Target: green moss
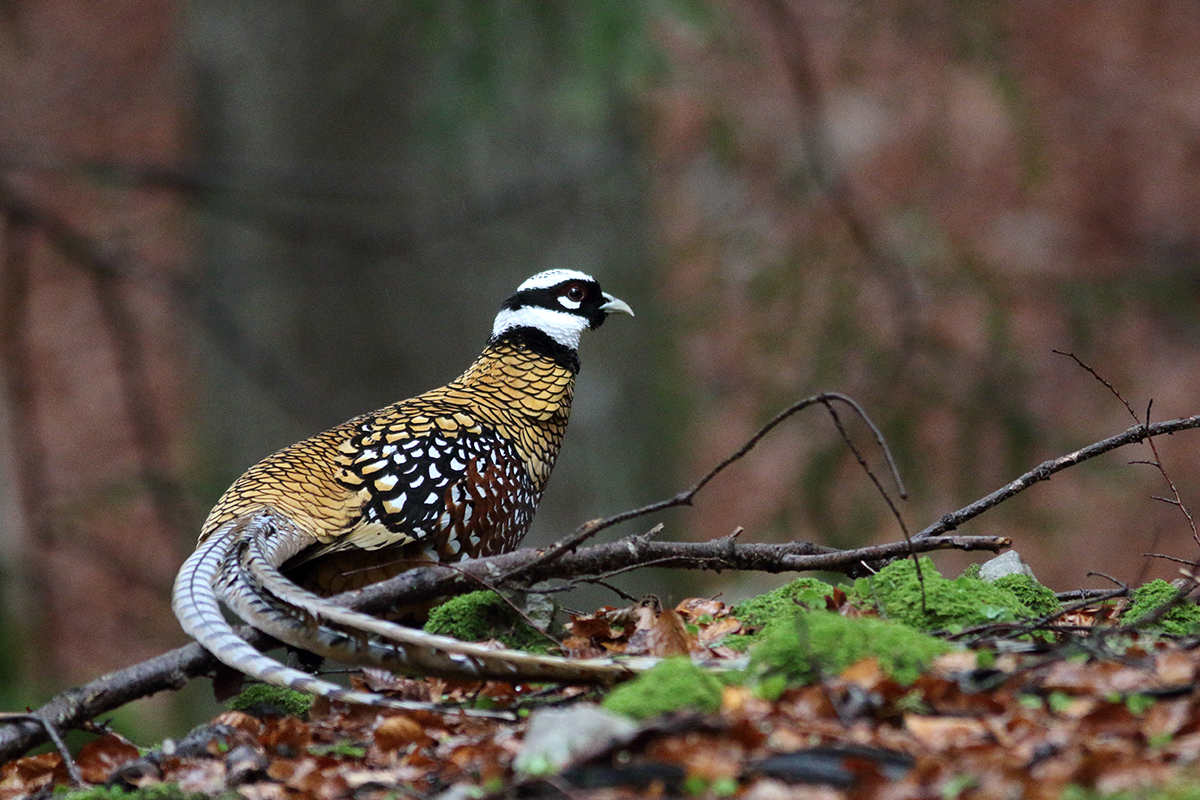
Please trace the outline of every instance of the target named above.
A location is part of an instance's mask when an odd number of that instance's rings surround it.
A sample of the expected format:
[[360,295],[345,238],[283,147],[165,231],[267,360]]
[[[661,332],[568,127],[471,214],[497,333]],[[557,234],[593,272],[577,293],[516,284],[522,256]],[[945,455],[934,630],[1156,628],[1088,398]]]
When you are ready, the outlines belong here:
[[328,755],[347,758],[363,758],[366,754],[366,747],[351,741],[341,741],[336,743],[311,745],[308,749],[309,755],[322,756]]
[[861,595],[874,599],[881,614],[889,619],[905,623],[921,630],[959,630],[971,626],[1036,618],[1037,614],[1008,589],[964,575],[952,580],[943,578],[927,556],[921,559],[922,587],[911,559],[896,561],[882,569],[873,577],[856,582],[855,589]]
[[1051,589],[1039,583],[1029,575],[1019,574],[1012,574],[998,578],[992,582],[994,586],[1010,591],[1038,617],[1044,617],[1061,610],[1062,606],[1055,594]]
[[1085,788],[1078,785],[1069,785],[1062,793],[1063,800],[1200,800],[1200,783],[1192,781],[1181,781],[1163,786],[1148,786],[1111,793],[1105,793],[1093,788]]
[[722,684],[716,677],[693,664],[690,659],[681,656],[667,659],[633,680],[616,687],[602,703],[605,709],[637,719],[643,719],[682,709],[690,709],[708,713],[716,712],[721,706]]
[[785,687],[810,683],[823,675],[838,674],[854,663],[865,658],[876,658],[885,672],[901,683],[912,683],[935,657],[952,649],[948,644],[903,624],[870,617],[845,617],[832,611],[794,612],[791,619],[778,618],[766,627],[758,644],[752,649],[749,671],[760,687],[760,693],[768,697],[776,696]]
[[789,618],[798,603],[817,609],[825,609],[825,598],[833,594],[834,587],[818,579],[803,577],[768,593],[738,603],[733,606],[731,613],[745,628],[760,629],[766,626],[771,620],[781,617]]
[[978,579],[981,572],[982,565],[978,563],[971,563],[963,571],[961,575],[965,577]]
[[207,796],[201,793],[182,791],[177,784],[171,783],[147,784],[139,789],[127,791],[118,786],[108,787],[94,787],[72,791],[69,787],[61,786],[55,788],[54,797],[58,800],[205,800]]
[[287,715],[300,717],[308,713],[313,701],[311,696],[294,690],[267,684],[250,684],[239,694],[227,702],[226,706],[232,710],[241,711],[250,711],[260,706],[267,706]]
[[721,640],[721,644],[728,647],[737,652],[744,652],[759,639],[757,635],[741,634],[730,634]]
[[[1156,579],[1135,590],[1130,603],[1121,615],[1122,624],[1135,623],[1164,604],[1174,601],[1179,591],[1165,580]],[[1189,600],[1179,603],[1167,611],[1155,622],[1147,626],[1147,630],[1178,636],[1190,635],[1200,630],[1200,607]]]
[[424,627],[425,632],[448,636],[465,641],[476,642],[495,639],[512,648],[535,652],[547,652],[550,643],[543,635],[531,627],[495,592],[485,590],[469,593],[452,598],[433,608]]

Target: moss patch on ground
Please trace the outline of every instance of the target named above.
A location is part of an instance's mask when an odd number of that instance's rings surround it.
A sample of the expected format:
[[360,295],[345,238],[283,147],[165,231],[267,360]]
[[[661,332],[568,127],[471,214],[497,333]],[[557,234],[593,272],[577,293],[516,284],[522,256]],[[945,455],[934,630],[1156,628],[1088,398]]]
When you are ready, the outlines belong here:
[[59,800],[206,800],[206,795],[196,792],[185,792],[175,783],[152,783],[140,788],[127,790],[119,786],[105,787],[92,787],[75,790],[70,790],[60,787],[56,789],[53,796]]
[[[1135,623],[1165,604],[1174,601],[1178,593],[1177,589],[1165,580],[1156,579],[1135,590],[1129,604],[1121,615],[1121,623],[1126,624]],[[1147,630],[1174,636],[1186,636],[1200,631],[1200,606],[1189,600],[1184,600],[1168,610],[1156,621],[1147,625]]]
[[751,652],[749,676],[764,697],[774,698],[786,688],[814,682],[823,675],[837,675],[854,663],[866,658],[875,658],[886,673],[902,684],[911,683],[927,668],[935,657],[953,649],[951,645],[904,624],[870,617],[845,617],[835,612],[823,611],[804,612],[796,610],[790,619],[781,617],[770,622]]
[[825,609],[825,599],[834,593],[834,587],[823,581],[814,578],[802,577],[768,593],[735,604],[730,613],[746,628],[754,630],[761,629],[774,619],[781,617],[790,617],[798,603],[810,608],[817,609]]
[[311,695],[282,687],[266,684],[250,684],[235,697],[226,702],[226,706],[232,710],[247,712],[261,711],[265,709],[291,716],[301,717],[309,712],[314,699]]
[[884,617],[923,630],[958,630],[976,625],[1032,619],[1041,616],[1011,590],[995,583],[988,583],[966,575],[951,580],[943,577],[927,556],[920,559],[923,584],[918,578],[914,563],[909,559],[899,560],[885,567],[872,577],[855,581],[855,592],[865,600],[874,602]]
[[1011,592],[1038,617],[1044,617],[1061,610],[1062,605],[1053,591],[1047,587],[1039,583],[1029,575],[1021,574],[1013,574],[1001,577],[992,582],[993,585]]
[[543,653],[548,651],[550,643],[543,635],[533,628],[502,598],[494,592],[484,590],[453,597],[432,609],[424,628],[425,632],[452,637],[464,641],[477,642],[495,639],[514,649]]
[[635,679],[615,687],[601,705],[608,710],[637,719],[643,719],[683,709],[712,713],[720,709],[723,690],[721,682],[713,674],[694,665],[689,658],[680,656],[666,659]]

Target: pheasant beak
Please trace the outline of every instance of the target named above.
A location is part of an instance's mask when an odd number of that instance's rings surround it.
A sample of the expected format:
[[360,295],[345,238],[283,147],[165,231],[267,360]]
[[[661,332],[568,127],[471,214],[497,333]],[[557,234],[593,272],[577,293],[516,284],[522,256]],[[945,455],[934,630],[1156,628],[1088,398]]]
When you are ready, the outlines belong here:
[[634,312],[628,304],[621,300],[605,292],[601,292],[606,302],[599,306],[599,310],[607,314],[616,313],[622,313],[630,316],[634,316]]

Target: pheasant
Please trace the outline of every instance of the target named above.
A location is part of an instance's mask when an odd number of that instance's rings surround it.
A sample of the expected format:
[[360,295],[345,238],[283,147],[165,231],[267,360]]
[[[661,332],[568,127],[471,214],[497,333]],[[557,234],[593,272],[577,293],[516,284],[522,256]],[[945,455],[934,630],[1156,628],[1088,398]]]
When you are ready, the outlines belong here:
[[606,659],[573,660],[491,648],[425,632],[330,603],[324,597],[389,577],[419,562],[441,563],[507,552],[517,547],[526,534],[559,451],[571,407],[581,333],[599,327],[611,313],[634,314],[627,304],[603,291],[592,277],[574,270],[554,269],[530,277],[503,303],[483,352],[461,376],[442,387],[351,420],[277,452],[251,467],[222,495],[203,524],[197,549],[184,563],[174,584],[173,609],[184,630],[225,664],[266,682],[346,701],[406,708],[427,706],[342,687],[276,661],[251,646],[223,617],[221,603],[244,621],[285,644],[348,663],[385,667],[413,674],[534,681],[589,682],[611,680],[630,674],[638,665]]

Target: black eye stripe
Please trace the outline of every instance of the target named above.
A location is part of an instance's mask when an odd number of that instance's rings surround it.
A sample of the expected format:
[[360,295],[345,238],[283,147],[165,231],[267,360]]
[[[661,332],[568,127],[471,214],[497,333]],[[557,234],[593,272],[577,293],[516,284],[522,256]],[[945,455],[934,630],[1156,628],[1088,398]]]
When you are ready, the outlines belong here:
[[[598,305],[603,302],[598,284],[574,280],[551,287],[524,290],[513,295],[504,303],[503,308],[517,310],[527,307],[539,307],[561,310],[564,309],[559,301],[564,298],[573,302],[581,303],[583,309]],[[574,294],[578,289],[578,295]]]

